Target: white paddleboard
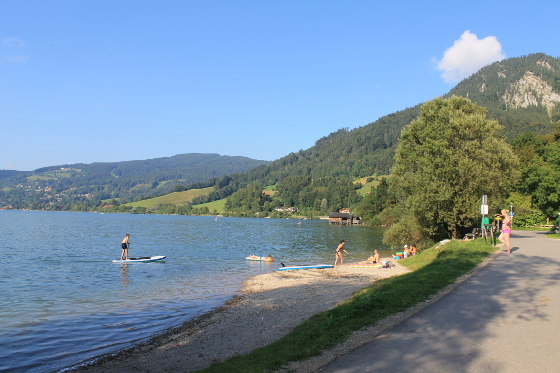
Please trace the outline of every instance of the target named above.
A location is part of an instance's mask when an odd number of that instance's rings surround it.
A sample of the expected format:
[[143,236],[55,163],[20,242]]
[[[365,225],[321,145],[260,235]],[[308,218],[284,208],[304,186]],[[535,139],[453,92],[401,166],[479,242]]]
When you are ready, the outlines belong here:
[[151,257],[140,257],[134,258],[132,257],[126,260],[114,260],[111,262],[116,263],[121,263],[140,262],[149,262],[161,260],[167,257],[165,256],[153,256]]
[[278,269],[279,271],[294,270],[314,269],[318,269],[331,268],[334,266],[332,265],[323,264],[319,264],[317,265],[297,266],[286,267],[282,267]]

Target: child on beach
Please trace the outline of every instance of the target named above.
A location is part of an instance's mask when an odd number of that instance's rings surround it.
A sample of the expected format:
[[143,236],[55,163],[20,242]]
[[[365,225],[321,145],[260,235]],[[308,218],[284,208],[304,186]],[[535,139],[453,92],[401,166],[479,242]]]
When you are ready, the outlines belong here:
[[344,239],[343,241],[342,239],[336,250],[335,257],[335,262],[334,266],[336,267],[338,261],[340,258],[340,263],[342,266],[344,258],[343,260],[342,250],[343,251],[347,254],[349,253],[344,249],[345,243]]

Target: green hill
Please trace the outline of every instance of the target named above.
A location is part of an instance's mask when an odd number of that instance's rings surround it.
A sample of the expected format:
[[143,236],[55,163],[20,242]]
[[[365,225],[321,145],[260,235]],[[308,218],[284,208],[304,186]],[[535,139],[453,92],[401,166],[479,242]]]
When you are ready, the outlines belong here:
[[[262,188],[268,185],[279,185],[278,191],[282,183],[290,178],[290,183],[300,189],[299,197],[287,196],[281,192],[274,198],[285,204],[303,208],[316,208],[325,198],[331,209],[337,208],[341,204],[350,204],[352,198],[330,204],[328,200],[331,196],[325,190],[325,186],[319,186],[318,180],[329,178],[332,183],[341,183],[344,178],[356,178],[390,173],[395,150],[402,128],[415,119],[422,104],[383,117],[365,126],[351,130],[342,129],[318,140],[313,147],[290,154],[269,164],[231,178],[217,179],[213,185],[217,189],[208,195],[208,200],[218,200],[231,195],[237,190],[253,183]],[[453,88],[446,96],[457,95],[467,97],[478,105],[487,107],[489,116],[498,120],[504,127],[508,139],[512,139],[515,135],[526,132],[545,134],[551,131],[554,125],[560,118],[560,60],[540,53],[523,57],[504,60],[485,67]],[[295,182],[293,178],[301,178],[300,182]],[[261,200],[262,207],[267,202]]]
[[123,204],[123,206],[136,207],[143,207],[147,209],[153,209],[159,206],[164,205],[168,205],[181,206],[192,203],[194,198],[207,196],[214,188],[210,186],[209,188],[197,189],[193,189],[186,191],[175,192],[161,196],[129,203]]
[[461,82],[449,92],[447,96],[456,95],[466,97],[479,105],[487,108],[490,117],[498,120],[506,129],[505,135],[510,139],[525,132],[544,134],[549,132],[553,129],[554,123],[560,120],[560,60],[540,53],[517,58],[512,58],[491,64],[483,68],[475,74]]
[[181,185],[204,182],[210,179],[236,173],[244,172],[269,162],[242,157],[223,156],[216,154],[205,154],[191,153],[162,158],[133,161],[62,165],[42,168],[30,172],[14,171],[0,171],[0,207],[67,210],[71,209],[86,210],[98,206],[104,201],[114,199],[124,203],[166,194],[178,190]]
[[[81,164],[51,167],[30,172],[0,171],[0,205],[35,208],[86,209],[99,205],[100,201],[115,198],[124,203],[150,198],[172,192],[212,187],[210,194],[196,196],[191,202],[196,205],[230,198],[234,203],[227,206],[240,210],[250,206],[251,213],[263,210],[269,211],[283,205],[324,212],[354,205],[368,190],[352,183],[357,178],[389,174],[393,163],[394,154],[402,128],[418,116],[422,102],[415,106],[385,116],[364,126],[351,130],[343,128],[319,139],[311,148],[287,155],[271,163],[240,157],[227,157],[205,154],[190,154],[153,160],[110,163]],[[549,133],[560,118],[560,59],[539,53],[517,58],[512,58],[491,64],[461,82],[444,96],[458,95],[469,98],[475,103],[488,109],[488,115],[503,124],[508,140],[526,132],[541,134]],[[275,185],[275,193],[262,193],[262,188]]]

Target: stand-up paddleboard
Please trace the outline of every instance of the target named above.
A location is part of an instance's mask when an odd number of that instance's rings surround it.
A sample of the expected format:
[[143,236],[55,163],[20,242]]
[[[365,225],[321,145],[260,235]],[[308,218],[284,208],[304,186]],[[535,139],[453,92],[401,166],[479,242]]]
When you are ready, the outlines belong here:
[[251,255],[245,258],[247,260],[257,261],[272,262],[274,261],[274,258],[268,256],[266,257],[260,257],[255,255]]
[[140,262],[151,262],[161,260],[166,258],[166,256],[153,256],[149,257],[132,257],[126,260],[114,260],[111,262],[117,263],[121,263]]
[[295,270],[315,269],[318,269],[331,268],[335,266],[331,265],[323,264],[319,264],[317,265],[297,266],[286,267],[282,267],[278,269],[278,271]]

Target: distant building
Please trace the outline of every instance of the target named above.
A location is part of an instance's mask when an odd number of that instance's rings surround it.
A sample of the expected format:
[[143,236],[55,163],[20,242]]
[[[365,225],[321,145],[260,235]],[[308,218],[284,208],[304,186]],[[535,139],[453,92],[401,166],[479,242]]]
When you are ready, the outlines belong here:
[[342,225],[361,224],[361,218],[350,213],[350,210],[346,208],[347,209],[342,209],[337,212],[333,212],[329,213],[329,220],[330,224]]

